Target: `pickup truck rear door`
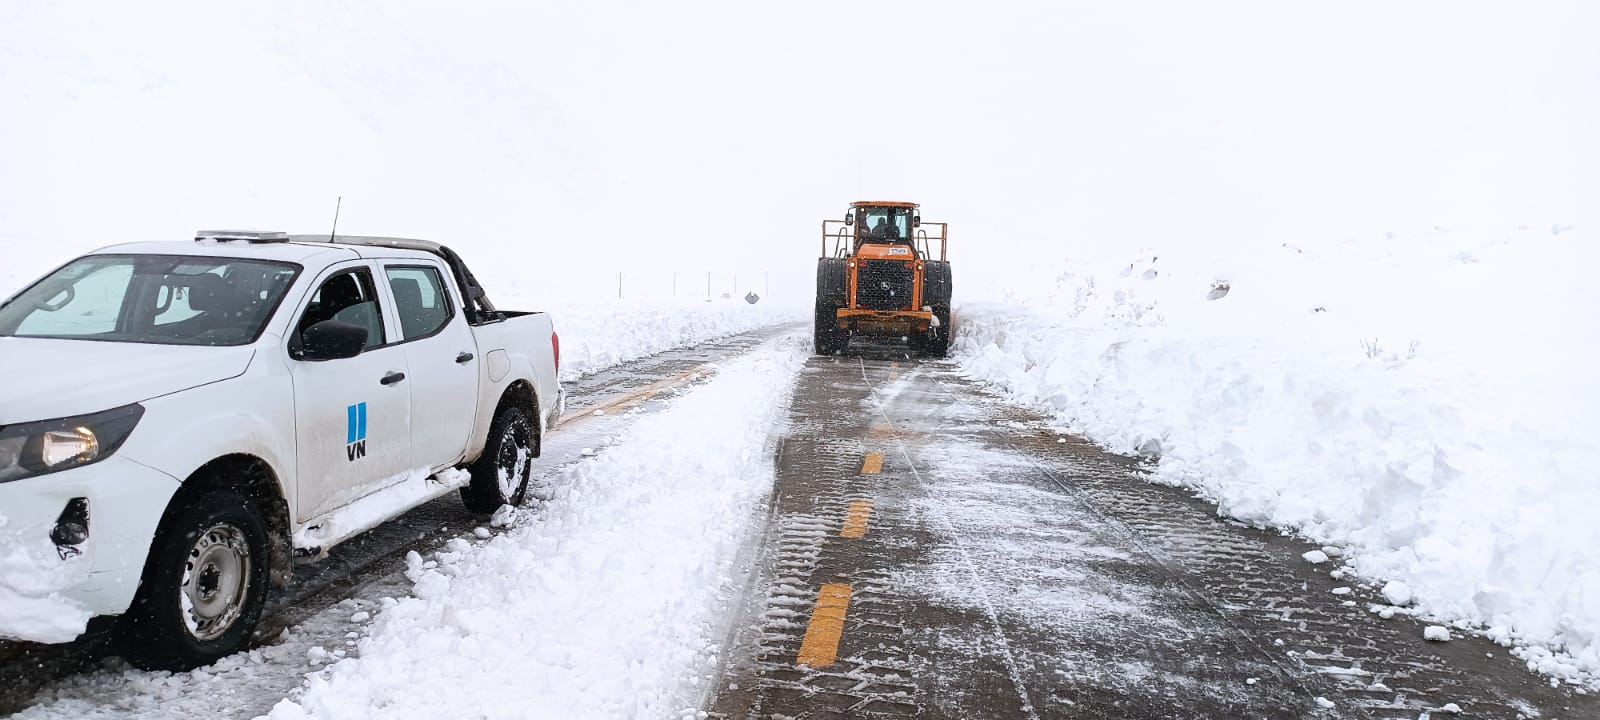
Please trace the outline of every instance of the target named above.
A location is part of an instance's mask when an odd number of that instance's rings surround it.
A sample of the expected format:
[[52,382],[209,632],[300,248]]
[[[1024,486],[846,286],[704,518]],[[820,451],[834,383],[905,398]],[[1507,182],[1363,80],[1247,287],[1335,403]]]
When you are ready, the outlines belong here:
[[296,309],[296,324],[289,329],[292,336],[315,322],[332,319],[368,327],[368,347],[357,357],[336,360],[312,361],[296,358],[297,339],[291,336],[287,349],[294,391],[297,446],[297,521],[304,522],[345,505],[401,479],[412,467],[410,381],[404,349],[396,343],[398,336],[387,321],[371,263],[363,261],[335,266],[318,279],[317,290]]
[[415,463],[437,470],[458,464],[464,454],[479,406],[479,362],[474,335],[460,308],[450,275],[443,267],[428,261],[383,261],[383,272],[398,316],[401,343],[412,380],[408,383],[412,406],[411,439]]

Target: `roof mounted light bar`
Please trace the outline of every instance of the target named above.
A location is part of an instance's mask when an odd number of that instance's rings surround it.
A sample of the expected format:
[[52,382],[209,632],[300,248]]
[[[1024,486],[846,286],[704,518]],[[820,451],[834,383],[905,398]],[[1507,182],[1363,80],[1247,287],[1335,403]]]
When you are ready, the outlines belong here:
[[195,242],[237,242],[260,243],[285,243],[290,241],[288,233],[279,231],[251,231],[229,230],[202,230],[197,232],[195,238]]

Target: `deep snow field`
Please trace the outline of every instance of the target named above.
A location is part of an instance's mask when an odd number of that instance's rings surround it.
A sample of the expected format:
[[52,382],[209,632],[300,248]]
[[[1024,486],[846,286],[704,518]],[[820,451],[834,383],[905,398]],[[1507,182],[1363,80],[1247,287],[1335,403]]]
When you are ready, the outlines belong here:
[[1591,231],[1558,226],[1489,232],[1440,229],[1214,254],[1182,244],[1038,269],[1020,268],[1013,289],[997,301],[960,303],[954,353],[966,372],[1115,451],[1150,455],[1155,481],[1187,487],[1218,504],[1220,513],[1253,524],[1276,527],[1344,548],[1344,563],[1407,611],[1481,632],[1518,648],[1531,667],[1562,679],[1592,679],[1600,669],[1600,488],[1600,383],[1592,368],[1600,343],[1597,236]]

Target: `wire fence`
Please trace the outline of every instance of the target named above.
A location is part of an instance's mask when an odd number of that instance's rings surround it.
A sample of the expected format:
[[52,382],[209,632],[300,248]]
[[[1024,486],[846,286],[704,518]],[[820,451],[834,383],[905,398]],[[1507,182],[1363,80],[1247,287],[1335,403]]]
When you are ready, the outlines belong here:
[[578,271],[564,271],[552,277],[539,278],[523,276],[504,282],[497,281],[490,272],[484,272],[486,285],[491,292],[502,286],[517,292],[529,293],[542,297],[558,297],[576,300],[655,300],[676,298],[685,299],[743,299],[752,293],[759,299],[774,298],[774,292],[782,293],[779,280],[770,271],[760,270],[735,272],[715,271]]
[[771,294],[770,272],[764,271],[744,272],[684,271],[631,272],[621,271],[606,275],[607,296],[620,299],[699,298],[739,298],[751,293],[764,297]]

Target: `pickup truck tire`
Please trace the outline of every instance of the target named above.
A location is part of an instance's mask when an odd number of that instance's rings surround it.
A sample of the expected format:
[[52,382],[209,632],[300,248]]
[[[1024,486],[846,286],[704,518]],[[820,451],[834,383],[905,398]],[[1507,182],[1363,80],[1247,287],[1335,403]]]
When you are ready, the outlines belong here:
[[477,513],[493,513],[503,505],[519,506],[525,498],[532,470],[532,459],[539,454],[540,437],[528,410],[514,402],[506,402],[497,410],[483,454],[470,468],[471,482],[460,490],[463,502],[470,511]]
[[219,489],[188,497],[179,497],[158,530],[135,599],[119,625],[124,656],[136,666],[150,670],[181,671],[207,665],[240,649],[250,638],[262,614],[268,586],[270,568],[268,530],[261,513],[250,500],[233,491]]

